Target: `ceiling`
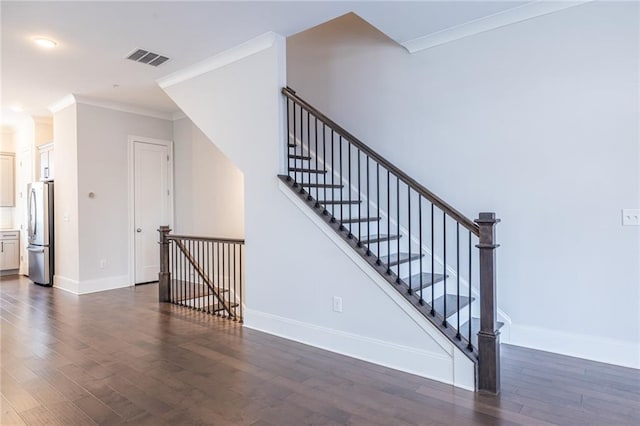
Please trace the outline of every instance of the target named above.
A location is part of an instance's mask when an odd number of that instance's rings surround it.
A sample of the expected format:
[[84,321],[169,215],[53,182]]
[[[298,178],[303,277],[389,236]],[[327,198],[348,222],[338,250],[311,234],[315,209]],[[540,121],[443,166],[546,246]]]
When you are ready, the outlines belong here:
[[[0,5],[1,29],[1,91],[2,117],[7,121],[12,106],[21,106],[27,115],[50,115],[48,107],[70,93],[102,101],[121,103],[166,113],[177,112],[178,108],[156,84],[156,80],[264,33],[270,31],[289,36],[349,12],[354,12],[398,42],[402,43],[519,6],[526,2],[493,1],[353,2],[322,2],[300,1],[295,2],[187,1],[95,2],[91,1],[59,2],[1,1]],[[157,68],[123,59],[136,48],[142,48],[170,57],[169,61]],[[59,46],[50,50],[43,50],[31,41],[35,36],[45,36],[56,41]]]

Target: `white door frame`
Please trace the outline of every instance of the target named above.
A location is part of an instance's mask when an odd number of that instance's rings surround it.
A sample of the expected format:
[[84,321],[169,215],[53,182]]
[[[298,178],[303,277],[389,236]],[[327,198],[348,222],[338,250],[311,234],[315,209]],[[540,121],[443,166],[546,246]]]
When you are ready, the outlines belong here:
[[173,230],[174,224],[174,184],[173,159],[174,155],[173,146],[173,141],[130,135],[128,137],[128,237],[128,255],[129,260],[128,265],[129,286],[135,286],[135,196],[134,192],[135,188],[134,171],[135,173],[134,150],[134,146],[136,142],[166,146],[169,152],[168,169],[168,185],[170,201],[169,218],[169,225]]

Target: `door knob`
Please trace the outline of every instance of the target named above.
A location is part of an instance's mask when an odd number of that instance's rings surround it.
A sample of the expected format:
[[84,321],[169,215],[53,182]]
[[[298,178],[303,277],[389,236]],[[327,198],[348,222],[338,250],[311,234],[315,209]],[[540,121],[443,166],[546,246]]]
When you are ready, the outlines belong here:
[[137,228],[136,231],[137,233],[141,233],[142,231],[142,229],[141,228]]

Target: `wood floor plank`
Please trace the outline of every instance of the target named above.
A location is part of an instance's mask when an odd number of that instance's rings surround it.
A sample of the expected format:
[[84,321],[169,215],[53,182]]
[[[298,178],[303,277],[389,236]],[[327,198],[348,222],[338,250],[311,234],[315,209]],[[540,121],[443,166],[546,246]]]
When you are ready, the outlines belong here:
[[201,425],[368,425],[419,426],[440,425],[640,425],[640,371],[507,345],[502,345],[502,393],[498,398],[479,394],[248,329],[239,324],[182,307],[157,303],[157,284],[122,289],[78,297],[55,289],[35,286],[23,278],[3,278],[0,295],[1,358],[2,425]]

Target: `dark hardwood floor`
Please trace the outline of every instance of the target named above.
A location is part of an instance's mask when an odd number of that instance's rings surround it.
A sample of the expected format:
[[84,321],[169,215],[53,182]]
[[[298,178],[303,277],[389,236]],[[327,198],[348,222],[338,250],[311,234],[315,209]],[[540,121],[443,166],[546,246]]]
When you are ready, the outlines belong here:
[[640,425],[640,371],[505,345],[503,345],[503,393],[498,397],[484,396],[240,327],[238,324],[168,304],[158,305],[156,284],[77,297],[59,290],[32,285],[25,279],[3,277],[0,284],[1,306],[1,391],[2,425],[24,424],[37,425],[131,424],[140,425],[346,425],[483,425],[487,424],[630,425]]

